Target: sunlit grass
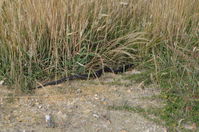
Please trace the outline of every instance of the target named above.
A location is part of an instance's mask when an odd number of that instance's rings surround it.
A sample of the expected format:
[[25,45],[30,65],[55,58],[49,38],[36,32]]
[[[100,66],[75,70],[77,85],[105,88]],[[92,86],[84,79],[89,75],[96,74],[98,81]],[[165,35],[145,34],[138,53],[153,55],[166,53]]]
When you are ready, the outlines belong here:
[[[164,94],[170,94],[174,91],[175,95],[183,99],[186,105],[194,106],[191,113],[195,112],[195,105],[198,105],[199,83],[199,0],[126,0],[124,1],[116,0],[50,0],[46,1],[42,0],[0,0],[0,80],[5,79],[5,84],[10,84],[15,88],[25,91],[29,91],[41,82],[45,80],[75,73],[81,73],[98,69],[105,65],[113,67],[128,63],[135,63],[146,70],[149,69],[148,77],[161,86]],[[178,116],[175,120],[179,120],[183,117]],[[162,85],[162,82],[167,82],[168,85]],[[199,121],[194,118],[193,121],[198,123]],[[184,111],[183,107],[177,110]],[[181,97],[186,96],[188,99]]]

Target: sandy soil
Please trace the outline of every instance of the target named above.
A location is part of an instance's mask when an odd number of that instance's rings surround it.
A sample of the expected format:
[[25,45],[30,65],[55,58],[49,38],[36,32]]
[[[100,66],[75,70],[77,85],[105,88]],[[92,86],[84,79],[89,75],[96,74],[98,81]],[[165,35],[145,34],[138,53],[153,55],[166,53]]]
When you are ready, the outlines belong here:
[[[161,107],[162,104],[160,100],[157,100],[150,98],[154,95],[160,94],[158,90],[152,86],[150,86],[143,88],[141,84],[137,84],[131,81],[123,80],[121,77],[127,74],[133,74],[133,72],[131,71],[122,75],[106,74],[99,79],[83,81],[80,80],[68,82],[57,86],[49,86],[41,89],[35,90],[35,93],[28,95],[22,95],[6,88],[7,87],[0,86],[0,132],[46,132],[44,131],[53,132],[55,131],[60,132],[163,132],[167,130],[164,127],[156,124],[140,115],[137,113],[119,110],[108,109],[108,106],[120,106],[127,104],[132,107],[137,106],[144,108]],[[47,118],[51,119],[46,120]]]

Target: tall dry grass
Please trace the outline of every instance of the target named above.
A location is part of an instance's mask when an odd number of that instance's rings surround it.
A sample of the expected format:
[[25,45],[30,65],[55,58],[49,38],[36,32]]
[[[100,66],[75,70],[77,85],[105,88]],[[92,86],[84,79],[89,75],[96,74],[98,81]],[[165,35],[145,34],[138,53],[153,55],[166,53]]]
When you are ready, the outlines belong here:
[[[123,1],[119,0],[29,0],[0,0],[0,79],[6,79],[7,83],[16,85],[24,90],[30,89],[36,85],[36,83],[49,78],[87,71],[96,69],[106,65],[113,67],[116,65],[121,65],[127,63],[137,63],[153,71],[152,76],[157,83],[162,84],[162,80],[167,79],[169,83],[169,88],[165,88],[165,91],[173,90],[176,85],[176,91],[182,91],[179,93],[193,99],[198,98],[197,93],[199,93],[198,89],[199,49],[199,0],[127,0]],[[173,82],[172,80],[179,80]]]
[[67,72],[73,70],[75,71],[83,66],[83,68],[91,68],[98,64],[109,65],[119,61],[122,63],[130,59],[134,59],[134,56],[130,52],[134,50],[133,46],[138,43],[142,43],[148,41],[143,37],[144,33],[132,31],[132,23],[130,18],[132,10],[131,8],[127,9],[117,1],[75,1],[77,0],[70,1],[58,0],[60,1],[51,0],[47,2],[40,0],[30,0],[26,1],[20,0],[15,1],[5,1],[1,2],[0,26],[1,30],[0,34],[1,40],[1,61],[2,73],[9,76],[10,81],[22,84],[25,79],[34,77],[36,79],[41,76],[37,74],[56,74],[56,72],[61,71]]
[[[158,40],[165,43],[168,48],[174,52],[178,52],[176,55],[189,58],[197,57],[198,49],[197,45],[192,45],[192,39],[197,38],[198,32],[198,8],[199,2],[196,0],[188,1],[190,0],[167,0],[163,1],[155,0],[137,0],[122,2],[113,0],[109,1],[102,0],[98,1],[86,1],[74,0],[70,1],[64,0],[51,0],[47,2],[40,0],[29,0],[25,1],[21,0],[10,1],[12,0],[5,1],[1,0],[0,34],[1,40],[1,56],[2,64],[6,61],[9,67],[6,68],[12,78],[20,74],[16,73],[16,69],[23,74],[23,68],[27,65],[29,72],[32,72],[32,63],[43,65],[46,68],[51,67],[50,69],[58,68],[60,64],[66,60],[69,61],[77,55],[83,52],[90,55],[92,59],[85,63],[86,64],[101,61],[102,63],[107,62],[121,60],[121,53],[126,54],[132,58],[128,51],[131,50],[135,52],[138,50],[149,49],[158,45],[159,44]],[[126,45],[119,45],[119,41],[123,41],[128,45],[132,45],[131,41],[138,41],[138,44],[132,48],[126,48]],[[142,33],[137,33],[138,31],[145,32],[150,36],[151,42],[148,43],[146,34]],[[118,49],[113,49],[119,46],[122,46]],[[137,57],[138,53],[132,55]],[[190,49],[183,49],[186,47]],[[184,52],[188,54],[187,56]]]

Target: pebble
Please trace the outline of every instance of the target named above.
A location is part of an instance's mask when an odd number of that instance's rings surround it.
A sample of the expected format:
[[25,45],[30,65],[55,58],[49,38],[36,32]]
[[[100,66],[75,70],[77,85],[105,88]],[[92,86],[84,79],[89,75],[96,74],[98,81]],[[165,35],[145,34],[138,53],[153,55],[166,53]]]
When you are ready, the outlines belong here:
[[47,114],[49,115],[45,115],[45,119],[47,124],[47,127],[53,127],[54,129],[55,125],[54,122],[53,123],[51,115]]
[[99,115],[95,114],[92,115],[96,118],[99,118]]
[[99,99],[98,95],[96,93],[94,98],[97,100]]
[[1,80],[0,83],[0,85],[3,85],[4,81],[5,80]]
[[82,93],[82,90],[81,89],[77,89],[76,93]]
[[38,108],[41,109],[42,107],[42,105],[39,105]]

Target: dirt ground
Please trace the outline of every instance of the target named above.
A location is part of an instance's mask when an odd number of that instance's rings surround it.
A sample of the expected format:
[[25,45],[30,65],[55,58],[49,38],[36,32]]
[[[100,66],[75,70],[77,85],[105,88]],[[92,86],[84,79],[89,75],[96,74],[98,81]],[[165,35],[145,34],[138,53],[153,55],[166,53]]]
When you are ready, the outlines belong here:
[[148,108],[161,107],[162,103],[160,100],[156,100],[150,97],[160,94],[159,93],[158,89],[151,86],[143,88],[141,84],[137,84],[132,81],[124,80],[122,76],[129,74],[135,74],[134,70],[127,73],[116,75],[110,73],[104,75],[100,78],[86,81],[79,80],[68,82],[55,86],[50,86],[40,89],[35,90],[34,94],[28,95],[22,95],[6,88],[6,87],[0,85],[0,132],[55,132],[53,131],[60,132],[166,132],[166,130],[163,126],[156,124],[152,121],[147,119],[142,115],[135,112],[131,112],[123,110],[108,109],[109,106],[123,106],[124,104],[128,104],[128,106],[135,107]]

